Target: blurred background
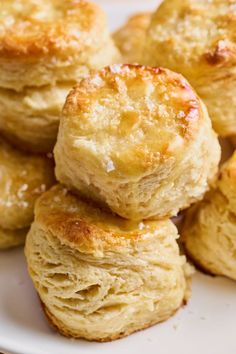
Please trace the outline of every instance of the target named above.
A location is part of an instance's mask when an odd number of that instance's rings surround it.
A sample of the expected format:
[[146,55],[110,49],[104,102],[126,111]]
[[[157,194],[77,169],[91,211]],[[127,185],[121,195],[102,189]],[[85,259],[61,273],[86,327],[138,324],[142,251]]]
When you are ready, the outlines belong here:
[[95,0],[93,1],[99,4],[100,4],[107,13],[111,14],[113,15],[109,17],[109,21],[110,29],[113,30],[115,29],[124,23],[125,18],[129,16],[130,14],[138,12],[154,10],[157,7],[160,2],[160,0]]

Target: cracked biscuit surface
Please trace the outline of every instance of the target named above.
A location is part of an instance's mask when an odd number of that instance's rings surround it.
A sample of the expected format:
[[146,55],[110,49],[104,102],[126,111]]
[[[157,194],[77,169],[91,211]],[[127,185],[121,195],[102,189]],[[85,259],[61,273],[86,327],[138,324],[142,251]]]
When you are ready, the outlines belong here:
[[117,214],[126,218],[138,219],[176,215],[179,211],[202,197],[208,187],[208,183],[215,175],[220,156],[220,148],[205,107],[187,81],[180,75],[163,68],[154,68],[135,65],[113,65],[91,75],[75,87],[68,96],[63,110],[57,143],[55,148],[56,172],[58,180],[69,188],[110,207]]

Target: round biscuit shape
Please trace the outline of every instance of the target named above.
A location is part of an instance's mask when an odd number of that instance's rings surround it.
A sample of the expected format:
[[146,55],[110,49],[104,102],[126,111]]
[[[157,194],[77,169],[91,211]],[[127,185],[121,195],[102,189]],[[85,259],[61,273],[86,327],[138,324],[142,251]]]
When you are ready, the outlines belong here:
[[147,65],[160,66],[164,66],[170,69],[183,74],[189,81],[206,104],[215,129],[219,135],[224,136],[236,135],[236,99],[234,93],[236,74],[236,0],[218,0],[214,1],[196,0],[165,0],[152,16],[151,23],[147,32],[143,54],[143,62]]
[[76,86],[67,97],[61,119],[57,143],[55,148],[56,174],[58,180],[69,188],[110,207],[114,212],[123,217],[131,219],[141,219],[155,217],[173,216],[196,200],[201,199],[208,187],[208,183],[215,175],[220,157],[220,148],[205,107],[187,81],[180,75],[163,68],[154,68],[135,65],[121,65],[115,64],[91,75]]
[[0,87],[20,91],[25,87],[49,85],[59,82],[74,81],[86,75],[91,68],[100,68],[113,62],[119,57],[118,52],[113,43],[110,36],[104,12],[95,4],[82,0],[53,0],[49,1],[45,0],[38,1],[34,0],[8,0],[0,2]]
[[35,220],[27,237],[25,252],[27,259],[29,272],[39,295],[45,312],[51,323],[64,335],[90,340],[103,341],[113,340],[127,335],[167,319],[184,303],[189,295],[188,283],[190,274],[184,256],[180,256],[176,240],[178,236],[176,226],[169,220],[136,222],[123,219],[109,212],[105,212],[96,207],[90,202],[86,202],[70,193],[63,186],[57,185],[47,192],[43,194],[36,204],[35,215]]

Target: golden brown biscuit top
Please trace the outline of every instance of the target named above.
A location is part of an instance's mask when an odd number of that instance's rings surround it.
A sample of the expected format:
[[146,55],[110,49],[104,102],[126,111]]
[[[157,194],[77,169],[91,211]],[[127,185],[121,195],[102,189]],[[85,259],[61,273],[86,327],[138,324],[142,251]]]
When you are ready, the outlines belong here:
[[68,57],[75,52],[94,50],[99,46],[98,36],[102,36],[106,25],[104,14],[99,7],[94,4],[81,0],[68,0],[64,1],[60,0],[2,0],[0,3],[0,57],[22,57],[29,60],[39,56],[60,54]]
[[146,67],[137,65],[128,65],[116,64],[102,70],[81,81],[68,95],[63,111],[59,137],[64,136],[65,143],[73,145],[73,149],[86,148],[94,157],[100,155],[114,164],[107,168],[120,171],[128,168],[136,170],[135,165],[139,169],[154,168],[164,157],[177,156],[182,149],[186,147],[189,141],[193,140],[203,115],[200,100],[186,80],[180,75],[166,69]]
[[[181,68],[181,72],[186,75],[197,75],[201,70],[224,66],[231,66],[236,64],[236,0],[165,0],[157,10],[152,19],[148,34],[154,41],[156,45],[152,52],[157,52],[157,57],[166,61],[166,66],[176,70]],[[153,53],[149,53],[151,62]],[[155,62],[155,54],[153,54],[153,59]]]
[[[17,208],[18,212],[15,218],[19,218],[19,213],[23,214],[32,208],[36,198],[40,195],[47,189],[54,184],[53,163],[52,159],[37,155],[33,155],[19,151],[12,147],[2,140],[0,140],[0,216],[6,215],[6,213],[10,220],[10,213]],[[5,220],[0,219],[0,225],[4,224]]]
[[36,203],[35,216],[36,222],[43,228],[50,232],[64,243],[85,253],[92,253],[109,249],[112,245],[113,251],[115,247],[133,245],[140,241],[146,242],[151,238],[161,236],[165,231],[167,237],[174,234],[177,238],[177,233],[173,224],[167,218],[160,221],[133,221],[127,220],[104,210],[100,209],[91,202],[84,201],[70,193],[66,188],[61,185],[56,185],[40,197]]

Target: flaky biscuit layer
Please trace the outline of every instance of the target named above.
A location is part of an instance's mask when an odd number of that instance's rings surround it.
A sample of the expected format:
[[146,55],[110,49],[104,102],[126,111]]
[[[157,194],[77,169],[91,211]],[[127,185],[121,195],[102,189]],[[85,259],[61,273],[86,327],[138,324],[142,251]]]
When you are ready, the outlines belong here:
[[217,182],[214,188],[207,194],[203,201],[195,205],[187,211],[182,231],[182,240],[187,252],[195,262],[207,271],[213,274],[226,276],[236,280],[236,191],[236,153],[222,166]]
[[25,250],[29,271],[39,295],[46,313],[52,323],[64,335],[91,340],[104,341],[116,339],[164,320],[171,316],[185,301],[189,294],[188,282],[190,274],[184,257],[179,255],[179,250],[176,242],[177,230],[173,223],[167,219],[160,221],[150,221],[138,222],[128,221],[108,212],[103,211],[90,202],[86,202],[71,194],[63,186],[57,185],[47,192],[38,200],[35,211],[35,220],[28,235]]

